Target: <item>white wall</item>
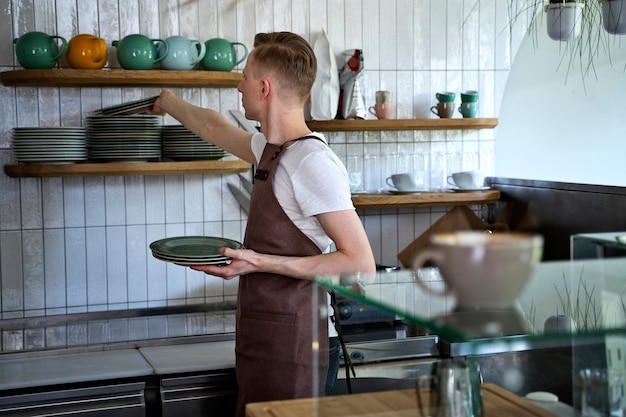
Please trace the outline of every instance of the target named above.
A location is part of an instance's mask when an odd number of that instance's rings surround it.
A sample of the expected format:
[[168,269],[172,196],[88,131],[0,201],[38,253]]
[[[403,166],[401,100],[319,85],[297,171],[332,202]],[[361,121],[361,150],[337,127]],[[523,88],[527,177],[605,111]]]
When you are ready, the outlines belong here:
[[546,32],[545,19],[541,19],[542,25],[537,28],[536,37],[530,36],[525,39],[520,47],[509,75],[499,114],[499,125],[496,132],[495,171],[497,176],[558,181],[591,184],[626,186],[626,69],[626,36],[607,35],[610,56],[603,47],[594,61],[595,73],[583,78],[579,65],[569,68],[567,60],[561,62],[565,44],[549,39]]
[[[436,117],[428,111],[438,90],[478,89],[481,98],[480,117],[497,117],[514,52],[523,38],[524,30],[507,31],[507,5],[501,0],[481,0],[479,6],[468,0],[191,0],[0,0],[0,72],[18,69],[12,39],[33,29],[70,38],[79,33],[95,33],[110,42],[132,33],[164,38],[178,34],[203,40],[221,36],[251,46],[255,32],[290,29],[312,42],[325,27],[337,58],[346,49],[363,48],[365,56],[364,88],[367,105],[379,88],[395,91],[397,118]],[[225,184],[238,181],[235,175],[204,175],[15,179],[0,172],[0,310],[2,319],[144,307],[193,304],[235,299],[237,282],[207,278],[204,274],[158,261],[149,254],[148,243],[164,237],[200,234],[242,239],[246,219]],[[15,162],[11,147],[12,128],[34,126],[77,126],[95,109],[158,94],[159,88],[48,88],[0,86],[0,165]],[[352,155],[439,151],[451,155],[462,151],[492,155],[495,133],[494,129],[461,131],[381,132],[329,133],[330,146],[342,158]],[[360,215],[379,263],[398,264],[396,254],[446,212],[446,207],[361,211]],[[224,112],[241,106],[236,89],[182,88],[175,90],[189,101]],[[2,333],[2,349],[48,346],[57,342],[44,336],[33,338],[26,332],[14,331]],[[85,333],[71,343],[83,343],[90,337]]]

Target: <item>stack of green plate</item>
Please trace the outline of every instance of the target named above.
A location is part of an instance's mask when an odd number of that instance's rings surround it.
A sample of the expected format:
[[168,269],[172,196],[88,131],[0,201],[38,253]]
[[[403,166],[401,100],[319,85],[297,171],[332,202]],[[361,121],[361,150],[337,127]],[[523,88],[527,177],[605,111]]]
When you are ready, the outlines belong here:
[[13,151],[18,162],[37,164],[57,164],[87,161],[86,130],[81,127],[24,127],[24,128],[13,128]]
[[89,159],[101,162],[143,162],[161,159],[161,145],[159,116],[133,115],[129,116],[97,116],[87,117],[87,134],[89,154]]
[[227,155],[227,152],[215,145],[206,142],[183,126],[179,125],[162,126],[163,157],[176,161],[209,160],[217,160]]
[[154,257],[163,261],[185,266],[196,265],[224,265],[229,263],[231,259],[219,253],[219,249],[223,247],[228,247],[234,249],[242,249],[243,245],[236,241],[229,239],[219,237],[199,236],[184,236],[161,239],[151,243],[150,248]]

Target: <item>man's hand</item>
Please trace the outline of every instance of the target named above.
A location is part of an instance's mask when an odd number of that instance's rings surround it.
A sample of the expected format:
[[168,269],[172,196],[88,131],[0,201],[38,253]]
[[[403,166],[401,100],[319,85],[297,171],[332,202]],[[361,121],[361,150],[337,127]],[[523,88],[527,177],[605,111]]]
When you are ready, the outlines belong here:
[[240,275],[253,272],[257,272],[258,270],[255,266],[254,260],[258,257],[259,254],[251,250],[245,249],[233,249],[224,247],[219,250],[222,255],[232,258],[231,262],[227,265],[220,266],[214,265],[194,265],[189,268],[229,280]]

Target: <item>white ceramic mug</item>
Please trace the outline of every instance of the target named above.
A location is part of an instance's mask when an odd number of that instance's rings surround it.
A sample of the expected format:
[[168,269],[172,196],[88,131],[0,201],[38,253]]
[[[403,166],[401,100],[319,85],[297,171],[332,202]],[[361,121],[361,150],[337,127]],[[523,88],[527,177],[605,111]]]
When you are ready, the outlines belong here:
[[423,171],[417,171],[409,173],[394,174],[387,178],[386,181],[387,185],[400,191],[412,191],[421,190],[423,187],[424,179],[424,175]]
[[415,274],[416,283],[429,292],[439,295],[455,295],[458,310],[495,309],[510,309],[528,281],[541,259],[543,246],[543,237],[537,234],[508,232],[496,233],[486,233],[482,231],[459,231],[448,233],[434,234],[431,238],[431,247],[417,254],[413,264],[414,271],[432,263],[437,266],[447,287],[447,291],[439,292],[434,291]]
[[478,174],[474,172],[468,171],[464,171],[462,172],[456,172],[447,177],[447,183],[450,185],[455,186],[461,189],[479,189],[482,185]]

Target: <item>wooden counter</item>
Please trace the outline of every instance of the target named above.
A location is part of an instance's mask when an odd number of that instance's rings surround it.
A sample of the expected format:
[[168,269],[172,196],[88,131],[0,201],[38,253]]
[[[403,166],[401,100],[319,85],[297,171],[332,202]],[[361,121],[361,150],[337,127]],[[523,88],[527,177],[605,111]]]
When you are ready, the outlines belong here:
[[[357,417],[412,417],[419,416],[417,408],[416,395],[414,390],[401,390],[326,397],[316,399],[303,399],[254,403],[248,404],[246,408],[246,417]],[[517,417],[521,416],[554,417],[553,414],[534,404],[493,384],[484,383],[482,387],[483,405],[484,410],[483,417]],[[317,402],[317,414],[314,408]]]
[[500,191],[496,190],[481,190],[483,191],[463,192],[427,192],[416,194],[411,194],[397,195],[389,193],[369,194],[352,194],[352,201],[357,209],[380,208],[391,208],[448,205],[460,205],[481,204],[494,203],[500,199]]

